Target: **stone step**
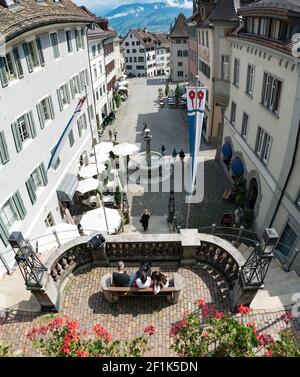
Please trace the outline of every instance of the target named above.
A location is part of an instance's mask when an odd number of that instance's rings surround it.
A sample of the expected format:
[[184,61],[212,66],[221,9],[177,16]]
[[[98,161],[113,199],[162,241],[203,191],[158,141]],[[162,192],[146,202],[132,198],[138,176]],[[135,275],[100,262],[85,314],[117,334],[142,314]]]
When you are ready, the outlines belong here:
[[267,273],[267,275],[265,279],[265,284],[271,284],[280,282],[285,281],[293,281],[296,283],[298,282],[300,286],[300,281],[299,277],[295,276],[296,275],[292,272],[277,271],[276,272],[276,269],[272,271]]
[[257,293],[257,294],[252,302],[250,306],[252,309],[259,310],[270,310],[277,309],[275,310],[281,309],[285,307],[293,305],[296,301],[292,301],[292,298],[294,293],[289,293],[277,296],[270,296],[267,291],[263,290],[262,290]]
[[265,280],[266,282],[273,281],[277,281],[277,278],[285,280],[285,275],[284,271],[280,268],[276,267],[277,268],[271,268],[271,265],[267,273]]
[[298,281],[290,280],[286,280],[279,282],[275,282],[272,284],[265,285],[264,290],[265,291],[271,296],[276,296],[284,294],[300,292],[300,284]]

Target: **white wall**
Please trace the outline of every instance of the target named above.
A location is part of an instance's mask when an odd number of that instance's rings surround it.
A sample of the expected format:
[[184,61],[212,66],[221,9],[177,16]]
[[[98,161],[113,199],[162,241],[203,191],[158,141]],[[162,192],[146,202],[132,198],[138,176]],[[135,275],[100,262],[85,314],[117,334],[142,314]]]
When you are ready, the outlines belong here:
[[[171,80],[175,82],[179,82],[181,81],[183,82],[188,81],[189,63],[189,61],[188,56],[184,57],[185,56],[179,57],[178,56],[178,50],[182,50],[180,51],[187,50],[188,52],[188,43],[176,43],[176,39],[170,38],[171,44]],[[178,71],[183,71],[183,76],[178,76]],[[182,62],[182,66],[179,66],[178,62]]]

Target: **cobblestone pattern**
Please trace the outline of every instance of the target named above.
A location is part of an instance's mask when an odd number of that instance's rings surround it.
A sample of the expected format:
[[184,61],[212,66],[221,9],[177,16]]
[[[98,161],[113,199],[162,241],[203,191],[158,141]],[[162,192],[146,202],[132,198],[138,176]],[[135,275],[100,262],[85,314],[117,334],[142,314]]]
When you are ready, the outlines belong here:
[[[64,300],[60,314],[66,314],[80,322],[83,329],[91,329],[95,323],[102,323],[115,338],[130,338],[141,335],[146,325],[153,324],[158,328],[156,334],[152,337],[153,347],[146,356],[171,356],[175,355],[170,350],[170,339],[168,335],[171,324],[181,318],[184,310],[192,310],[196,299],[202,297],[208,302],[216,306],[218,310],[228,311],[228,295],[221,294],[220,287],[224,288],[225,281],[214,270],[211,277],[212,269],[204,267],[194,267],[190,269],[182,268],[177,271],[184,277],[185,285],[182,301],[175,305],[169,304],[165,297],[123,297],[118,303],[113,305],[106,302],[101,292],[100,283],[101,277],[113,269],[98,268],[87,270],[74,277],[70,284],[66,287]],[[22,312],[12,312],[2,323],[0,327],[0,341],[11,345],[14,351],[18,350],[28,356],[35,356],[37,352],[32,349],[30,342],[26,339],[26,334],[32,326],[49,319],[49,315],[40,316]],[[283,322],[277,320],[283,312],[271,313],[260,312],[251,315],[244,320],[255,320],[260,328],[274,336],[286,327]],[[160,268],[170,276],[176,269],[166,268]],[[135,269],[128,269],[129,273]]]

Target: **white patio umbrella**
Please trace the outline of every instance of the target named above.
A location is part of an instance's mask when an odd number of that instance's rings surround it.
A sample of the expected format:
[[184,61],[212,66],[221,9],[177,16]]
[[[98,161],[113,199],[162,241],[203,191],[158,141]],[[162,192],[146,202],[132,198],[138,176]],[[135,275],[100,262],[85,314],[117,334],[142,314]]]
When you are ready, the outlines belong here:
[[[81,219],[80,223],[84,230],[91,231],[91,230],[100,232],[107,233],[107,229],[105,219],[103,207],[102,208],[98,208],[94,210],[88,211]],[[111,234],[116,233],[116,230],[120,227],[121,223],[121,218],[119,214],[118,210],[107,208],[105,208],[105,213],[106,213],[109,232]]]
[[[38,245],[38,252],[41,253],[57,248],[61,245],[65,244],[70,241],[76,238],[80,237],[76,226],[71,224],[61,223],[47,229],[43,235],[37,239]],[[33,244],[35,241],[33,239]]]
[[98,154],[107,154],[111,151],[113,147],[113,143],[111,142],[101,142],[95,146],[95,152]]
[[97,189],[99,185],[99,181],[97,179],[91,178],[87,178],[87,179],[79,181],[78,187],[77,190],[80,194],[84,194]]
[[91,178],[97,175],[99,171],[99,174],[103,172],[106,168],[104,164],[99,164],[98,162],[98,171],[95,163],[91,163],[91,164],[85,166],[81,168],[81,169],[79,172],[80,177],[83,178]]
[[124,156],[129,156],[134,154],[138,152],[139,150],[139,148],[134,144],[124,143],[120,143],[122,144],[115,145],[113,148],[113,153],[116,155],[126,157]]
[[[101,154],[96,153],[98,154],[96,154],[98,165],[104,162],[108,161],[109,157],[107,153],[105,154],[101,153]],[[96,163],[96,159],[95,156],[91,156],[90,159],[90,163]]]

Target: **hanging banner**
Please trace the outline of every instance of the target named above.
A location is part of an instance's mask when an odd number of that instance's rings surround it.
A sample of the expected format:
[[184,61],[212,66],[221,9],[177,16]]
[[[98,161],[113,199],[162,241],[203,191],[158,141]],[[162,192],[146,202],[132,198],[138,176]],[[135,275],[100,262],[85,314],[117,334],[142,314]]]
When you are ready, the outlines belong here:
[[205,87],[198,87],[195,86],[191,87],[187,87],[187,97],[188,119],[190,150],[191,160],[192,158],[190,177],[190,195],[193,192],[196,180],[198,159],[200,150],[202,132],[206,98],[207,88]]

